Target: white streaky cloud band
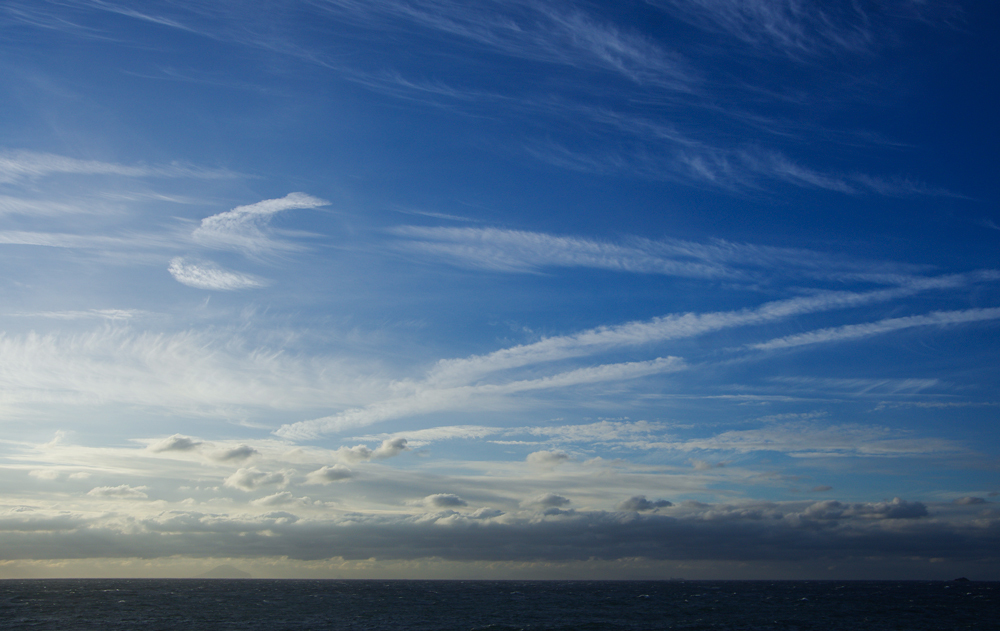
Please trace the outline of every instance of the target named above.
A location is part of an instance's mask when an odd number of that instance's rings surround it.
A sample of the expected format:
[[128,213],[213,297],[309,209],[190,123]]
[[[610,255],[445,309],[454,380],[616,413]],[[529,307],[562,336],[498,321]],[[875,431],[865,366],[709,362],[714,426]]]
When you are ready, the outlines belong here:
[[193,231],[192,238],[201,245],[221,249],[231,249],[249,254],[259,254],[269,250],[286,249],[298,249],[296,246],[273,239],[264,230],[273,215],[282,211],[296,209],[306,209],[329,205],[327,201],[301,193],[291,193],[282,198],[266,200],[252,204],[238,207],[203,219],[199,227]]
[[856,278],[884,284],[902,284],[913,280],[919,267],[848,259],[802,249],[770,247],[714,240],[706,244],[676,239],[651,240],[642,238],[625,239],[621,244],[579,237],[493,228],[458,228],[399,226],[390,231],[404,240],[397,246],[405,250],[429,255],[473,268],[512,272],[531,272],[546,267],[584,267],[634,273],[658,274],[694,278],[746,278],[752,268],[776,269],[779,273],[827,278]]
[[956,287],[967,284],[971,279],[961,274],[937,277],[915,279],[902,286],[867,292],[822,292],[812,295],[770,302],[755,308],[724,312],[675,314],[613,326],[604,326],[570,335],[545,338],[535,343],[506,348],[489,354],[459,359],[442,360],[428,373],[427,381],[441,385],[467,381],[489,373],[539,363],[576,357],[611,349],[692,337],[729,328],[759,325],[805,314],[854,307],[906,297],[923,291]]
[[131,177],[207,178],[233,177],[229,171],[201,169],[178,164],[149,166],[145,165],[125,165],[94,160],[85,160],[45,153],[26,151],[0,151],[0,182],[11,182],[26,178],[34,178],[57,174],[102,175],[113,175]]
[[177,281],[185,285],[199,289],[222,291],[229,291],[262,287],[267,284],[264,280],[251,275],[228,271],[209,263],[187,263],[182,257],[176,257],[170,263],[168,270]]
[[957,311],[945,311],[933,312],[929,314],[886,319],[875,322],[832,327],[775,339],[747,346],[756,350],[773,350],[807,345],[859,339],[914,327],[933,326],[945,326],[1000,319],[1000,307]]
[[440,388],[426,382],[412,383],[413,393],[407,396],[384,400],[365,407],[350,409],[335,415],[284,425],[273,433],[287,439],[311,439],[322,435],[370,425],[379,422],[412,415],[458,409],[481,408],[490,404],[494,405],[506,395],[589,384],[638,378],[654,374],[683,370],[687,365],[679,357],[662,357],[648,361],[609,364],[578,369],[540,378],[493,384],[482,384]]

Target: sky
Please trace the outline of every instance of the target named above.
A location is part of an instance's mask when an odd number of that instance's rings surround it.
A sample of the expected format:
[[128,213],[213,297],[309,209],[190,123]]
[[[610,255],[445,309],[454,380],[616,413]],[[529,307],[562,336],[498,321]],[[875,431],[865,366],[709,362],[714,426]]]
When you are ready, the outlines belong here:
[[1000,198],[998,96],[1000,5],[990,2],[935,0],[631,0],[604,2],[532,0],[218,0],[4,0],[0,16],[0,577],[99,576],[192,576],[224,563],[259,577],[372,578],[1000,578]]

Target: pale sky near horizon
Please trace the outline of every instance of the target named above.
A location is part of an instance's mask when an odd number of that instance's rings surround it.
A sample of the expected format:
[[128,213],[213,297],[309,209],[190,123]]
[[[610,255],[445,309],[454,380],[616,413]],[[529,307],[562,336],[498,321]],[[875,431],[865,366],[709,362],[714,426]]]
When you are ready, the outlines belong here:
[[1000,578],[1000,250],[998,93],[1000,5],[946,0],[648,0],[611,3],[537,0],[291,0],[217,1],[7,0],[0,5],[0,522],[0,576],[189,576],[224,562],[262,576],[529,578]]

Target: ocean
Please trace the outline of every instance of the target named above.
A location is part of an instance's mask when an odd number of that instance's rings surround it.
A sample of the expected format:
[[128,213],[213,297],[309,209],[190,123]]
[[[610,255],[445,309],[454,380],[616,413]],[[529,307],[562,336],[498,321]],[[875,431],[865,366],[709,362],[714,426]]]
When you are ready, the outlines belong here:
[[600,630],[621,631],[673,629],[693,630],[790,631],[1000,629],[1000,582],[775,581],[492,581],[177,579],[0,580],[0,629],[73,631],[85,629],[116,630],[358,630],[429,631],[433,630],[500,631]]

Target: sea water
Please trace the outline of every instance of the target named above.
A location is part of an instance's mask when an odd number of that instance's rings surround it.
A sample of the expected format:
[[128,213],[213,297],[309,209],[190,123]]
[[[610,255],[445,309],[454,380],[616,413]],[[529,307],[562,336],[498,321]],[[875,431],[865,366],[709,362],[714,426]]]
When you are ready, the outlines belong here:
[[672,629],[697,630],[780,630],[787,631],[1000,629],[1000,583],[960,582],[710,581],[464,581],[121,579],[59,580],[0,580],[0,629],[7,630],[205,630],[392,630],[399,631],[464,630],[599,630],[622,631]]

